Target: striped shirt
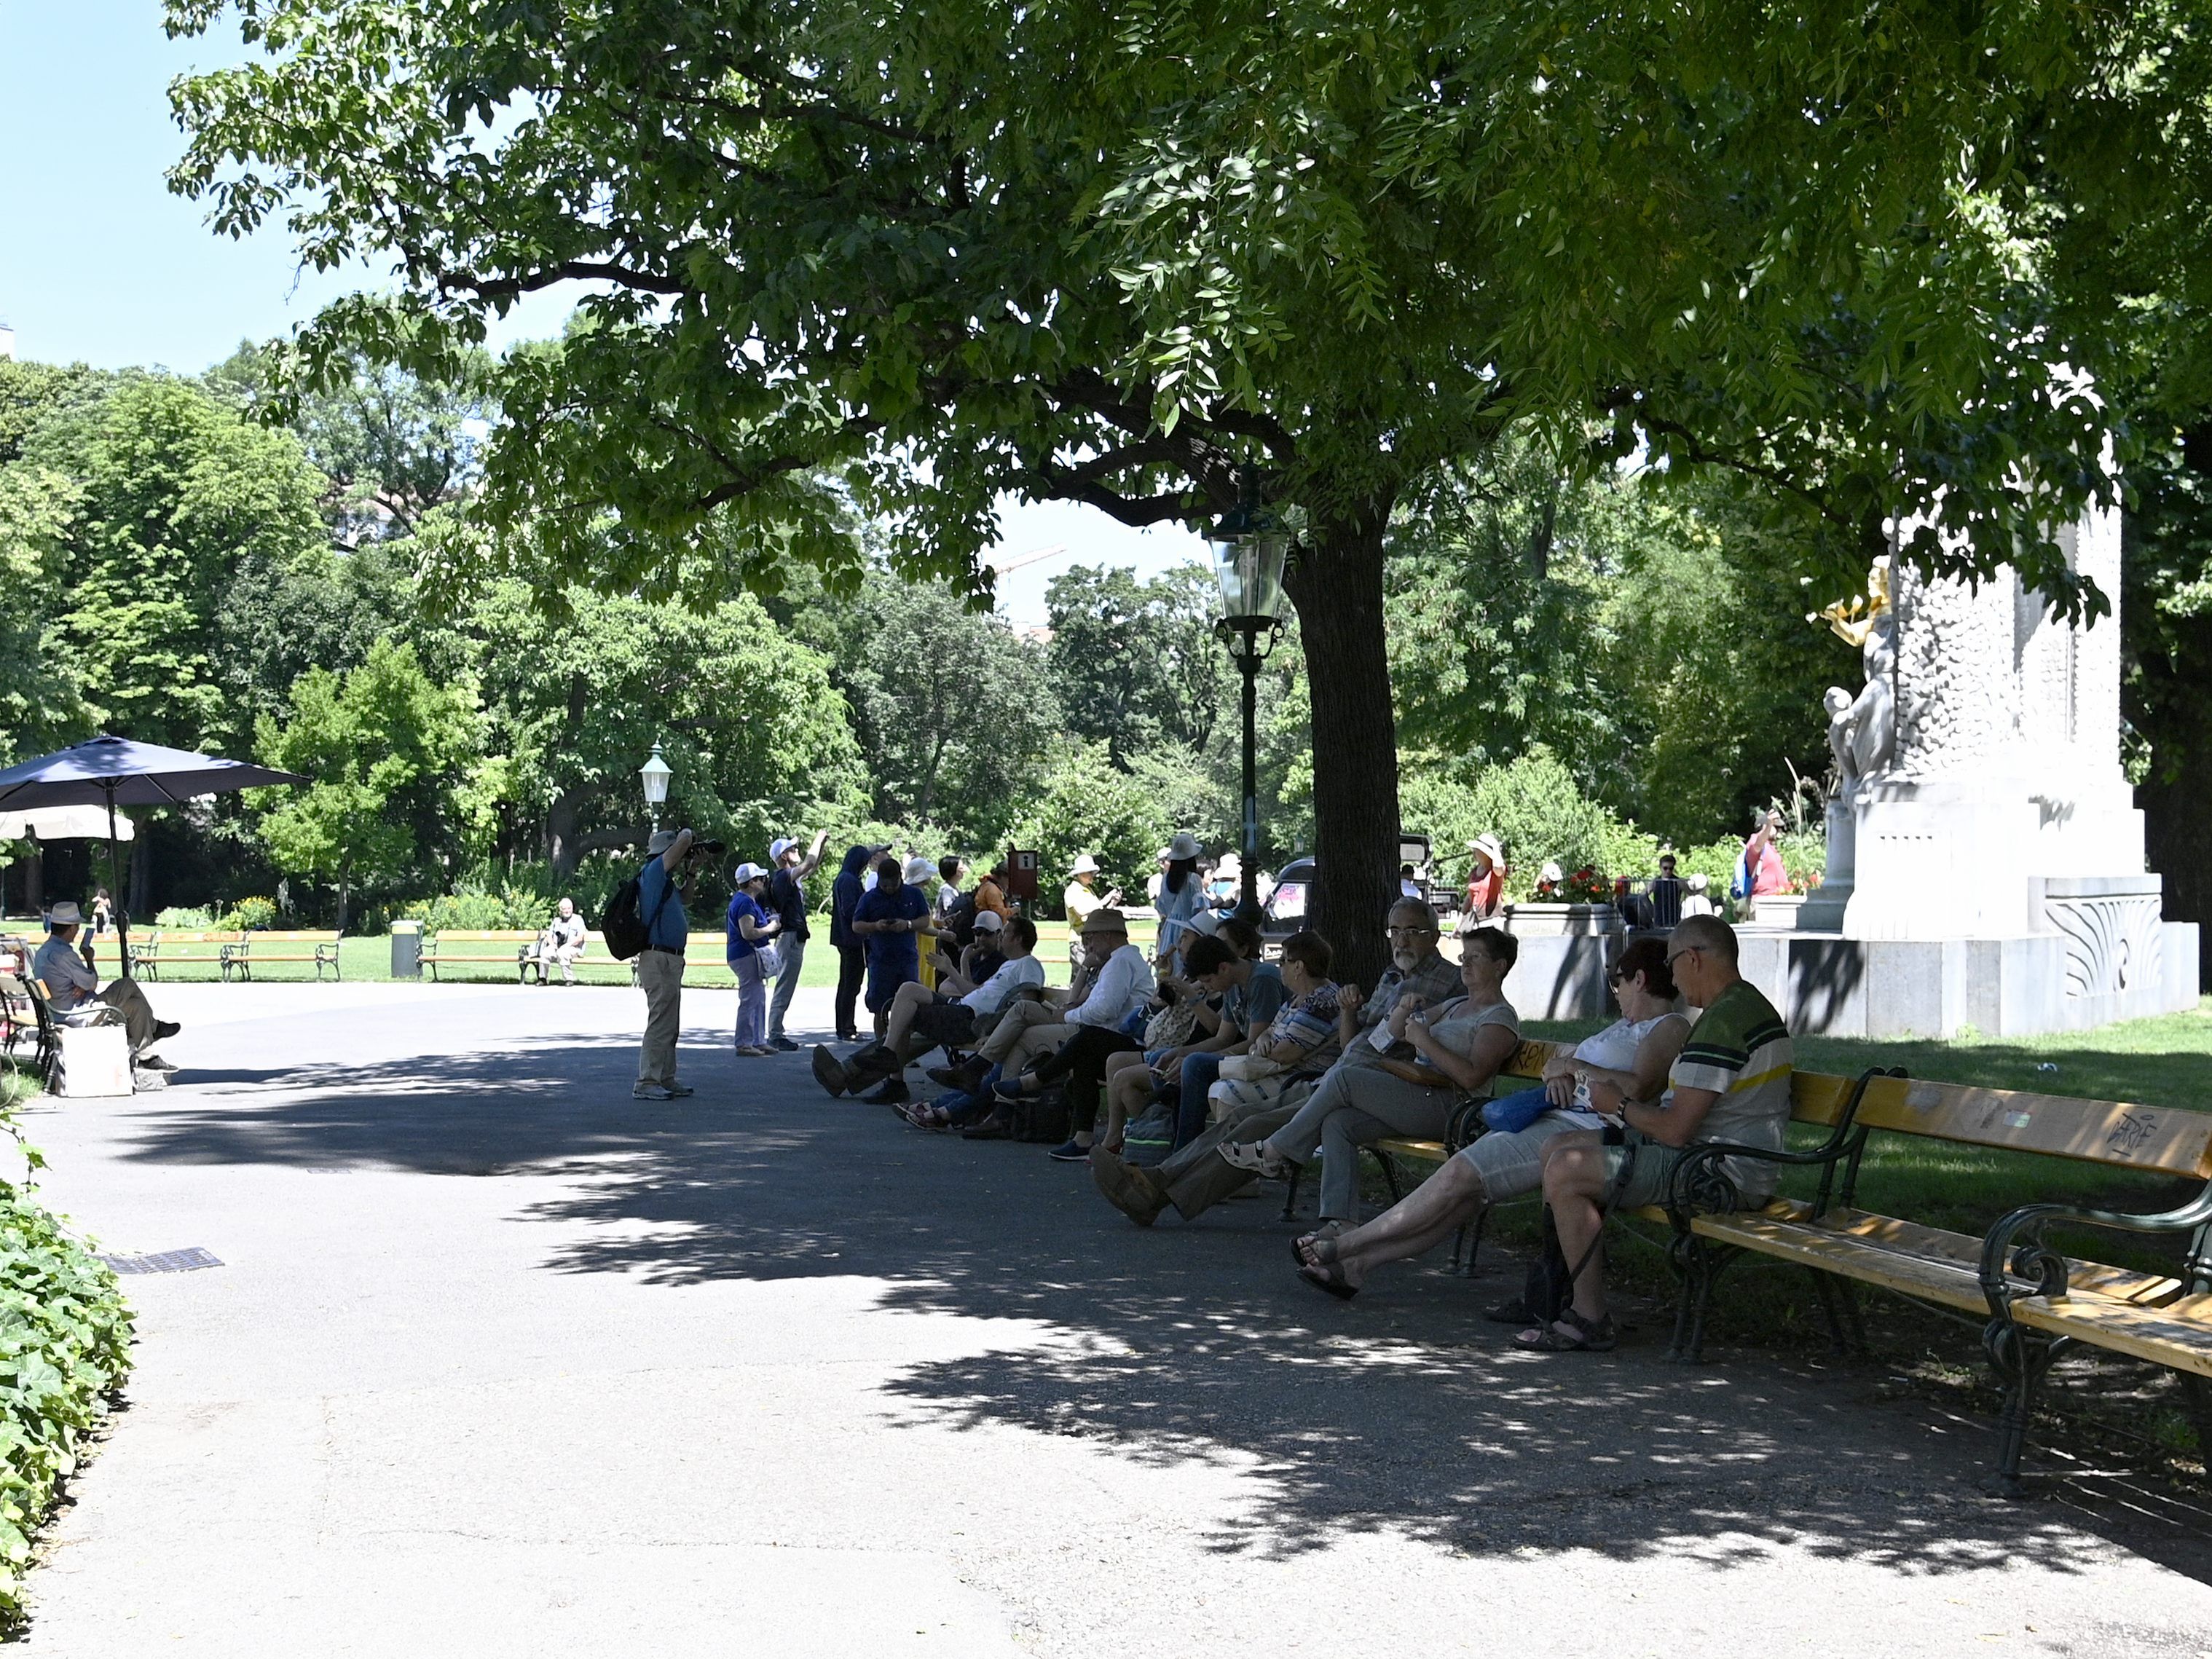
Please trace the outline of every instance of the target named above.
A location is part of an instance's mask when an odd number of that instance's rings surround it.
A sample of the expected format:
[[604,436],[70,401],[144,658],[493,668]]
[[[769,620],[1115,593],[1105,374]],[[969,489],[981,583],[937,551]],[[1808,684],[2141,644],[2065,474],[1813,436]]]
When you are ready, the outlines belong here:
[[[1740,980],[1725,988],[1698,1020],[1670,1071],[1668,1096],[1682,1088],[1709,1090],[1718,1095],[1694,1138],[1699,1141],[1729,1141],[1772,1150],[1781,1150],[1790,1111],[1794,1048],[1786,1025],[1765,997],[1749,981]],[[1727,1175],[1749,1196],[1771,1192],[1779,1173],[1775,1166],[1747,1159],[1726,1160]]]

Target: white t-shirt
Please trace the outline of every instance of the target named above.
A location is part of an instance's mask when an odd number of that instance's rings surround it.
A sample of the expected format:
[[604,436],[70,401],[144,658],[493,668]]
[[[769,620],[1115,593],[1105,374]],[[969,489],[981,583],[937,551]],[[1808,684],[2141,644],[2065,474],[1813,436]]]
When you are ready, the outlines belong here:
[[1152,981],[1152,969],[1138,947],[1125,942],[1101,966],[1083,1003],[1067,1012],[1066,1023],[1112,1027],[1116,1025],[1148,997]]
[[958,1000],[961,1003],[980,1015],[988,1015],[999,1012],[1023,985],[1043,986],[1047,976],[1042,964],[1033,953],[1024,957],[1007,959],[988,981]]

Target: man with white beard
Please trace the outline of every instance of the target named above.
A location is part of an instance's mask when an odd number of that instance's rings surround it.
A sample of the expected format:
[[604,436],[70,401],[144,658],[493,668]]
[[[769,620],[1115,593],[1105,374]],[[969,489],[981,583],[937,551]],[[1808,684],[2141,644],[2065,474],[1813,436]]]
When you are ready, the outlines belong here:
[[[1380,1067],[1386,1060],[1407,1062],[1416,1056],[1411,1043],[1392,1034],[1391,1016],[1441,1004],[1462,994],[1459,968],[1439,954],[1436,915],[1424,902],[1401,899],[1388,914],[1393,964],[1363,1005],[1357,986],[1340,986],[1339,1019],[1343,1055],[1315,1090],[1344,1067]],[[1243,1117],[1217,1122],[1154,1169],[1139,1168],[1103,1152],[1092,1153],[1093,1177],[1106,1197],[1139,1224],[1148,1225],[1170,1205],[1188,1221],[1258,1177],[1253,1171],[1228,1164],[1215,1151],[1224,1141],[1262,1139],[1289,1122],[1313,1091],[1301,1088]]]

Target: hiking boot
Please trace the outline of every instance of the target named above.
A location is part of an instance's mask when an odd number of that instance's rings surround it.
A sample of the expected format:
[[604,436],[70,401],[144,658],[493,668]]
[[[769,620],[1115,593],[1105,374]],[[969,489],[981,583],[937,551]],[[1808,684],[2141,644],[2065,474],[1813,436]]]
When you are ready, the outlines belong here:
[[945,1087],[971,1095],[980,1095],[985,1079],[992,1069],[991,1062],[978,1054],[958,1065],[930,1068],[927,1073],[930,1079]]
[[1127,1163],[1121,1158],[1101,1150],[1093,1152],[1091,1161],[1095,1184],[1105,1198],[1139,1226],[1151,1226],[1168,1202],[1166,1194],[1149,1171]]
[[834,1097],[847,1093],[852,1084],[845,1066],[827,1045],[816,1045],[812,1051],[811,1069],[816,1080]]
[[884,1081],[881,1086],[873,1092],[859,1097],[867,1103],[895,1105],[908,1103],[912,1097],[908,1085],[902,1079],[892,1078]]
[[994,1113],[981,1123],[959,1131],[964,1139],[983,1140],[1011,1138],[1012,1126],[1011,1118],[1006,1113]]

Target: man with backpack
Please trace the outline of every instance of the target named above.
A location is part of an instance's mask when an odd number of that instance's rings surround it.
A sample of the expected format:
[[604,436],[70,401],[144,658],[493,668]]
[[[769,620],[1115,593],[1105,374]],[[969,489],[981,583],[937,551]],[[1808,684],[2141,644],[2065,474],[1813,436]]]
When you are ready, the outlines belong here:
[[647,1006],[637,1080],[633,1090],[633,1097],[663,1102],[692,1095],[693,1089],[677,1081],[677,1051],[688,923],[678,878],[691,852],[694,833],[688,828],[674,832],[657,831],[648,842],[648,860],[639,877],[637,914],[645,928],[645,943],[637,958],[637,978]]

